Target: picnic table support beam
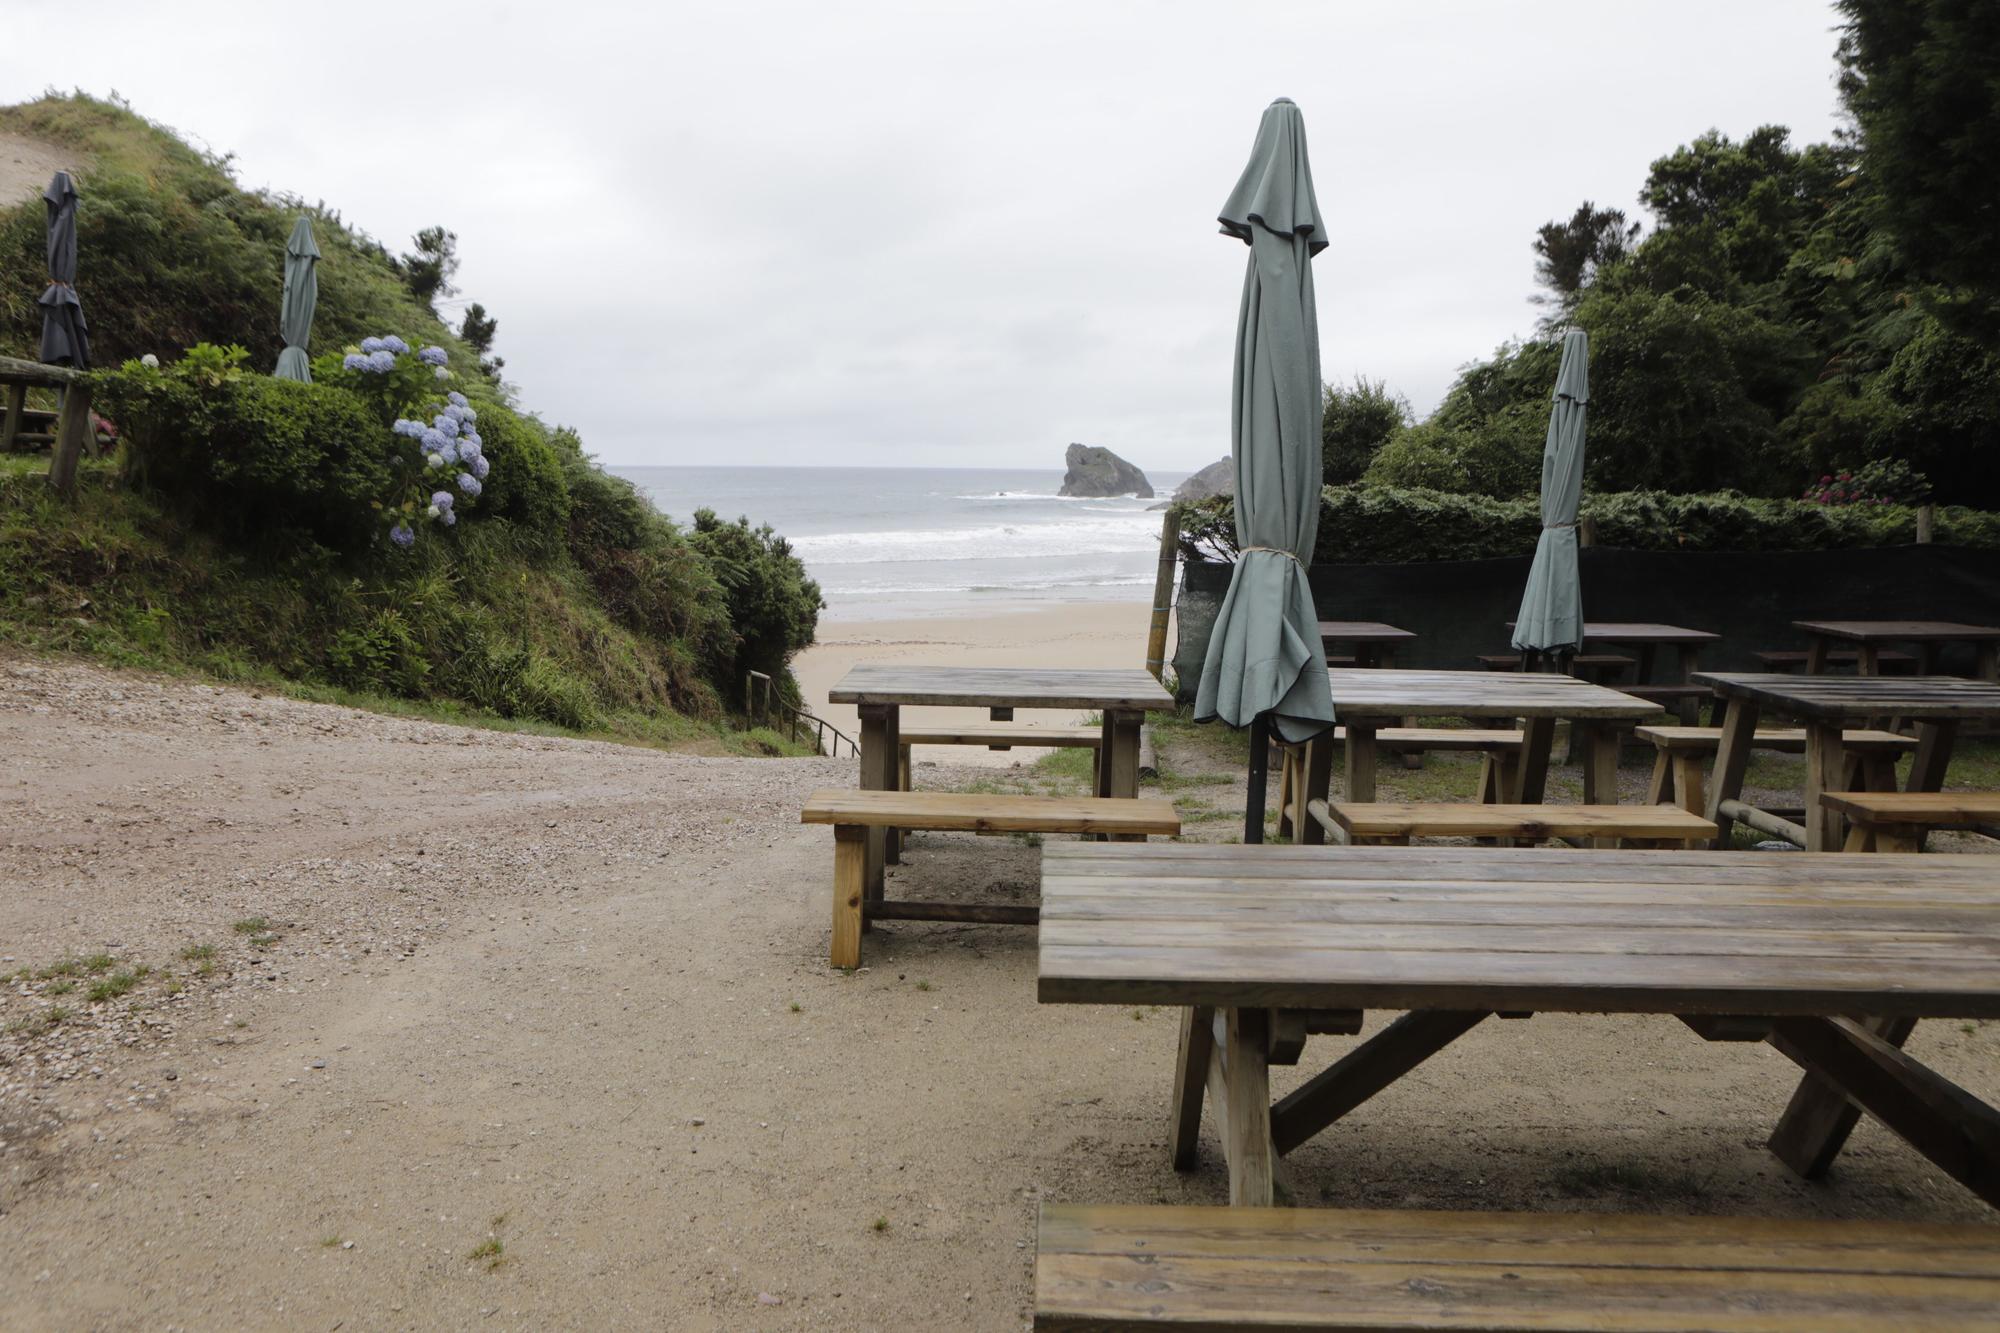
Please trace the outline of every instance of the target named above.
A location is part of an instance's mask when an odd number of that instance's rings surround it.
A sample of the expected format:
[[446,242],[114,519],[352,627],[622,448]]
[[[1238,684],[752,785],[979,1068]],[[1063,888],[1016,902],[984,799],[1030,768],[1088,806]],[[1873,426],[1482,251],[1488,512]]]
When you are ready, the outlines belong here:
[[1720,849],[1730,848],[1733,819],[1723,813],[1721,807],[1725,801],[1735,801],[1739,796],[1755,740],[1755,732],[1760,709],[1754,702],[1733,697],[1727,701],[1718,749],[1704,816],[1717,825],[1718,833],[1715,846]]
[[1843,821],[1838,813],[1824,805],[1820,799],[1822,792],[1839,790],[1845,767],[1842,723],[1837,718],[1831,722],[1807,721],[1805,806],[1806,850],[1813,852],[1839,851],[1844,835]]
[[1215,1111],[1228,1165],[1231,1206],[1268,1207],[1274,1202],[1274,1158],[1268,1070],[1268,1011],[1264,1009],[1232,1008],[1215,1012],[1208,1067],[1211,1102]]
[[1289,1152],[1393,1083],[1489,1016],[1488,1011],[1420,1010],[1406,1013],[1343,1056],[1340,1060],[1280,1100],[1270,1111],[1271,1139],[1278,1154]]
[[[899,708],[894,705],[859,705],[858,710],[861,726],[860,786],[865,790],[894,791],[898,786],[899,730]],[[888,861],[891,830],[871,826],[866,836],[865,898],[873,902],[883,899],[884,868]],[[862,930],[870,928],[864,919]]]
[[1203,1099],[1213,1038],[1212,1023],[1214,1010],[1203,1005],[1183,1009],[1183,1014],[1171,1111],[1169,1144],[1171,1164],[1178,1171],[1192,1170],[1196,1163]]
[[[1937,1166],[1993,1206],[2000,1206],[2000,1113],[1905,1054],[1887,1035],[1848,1018],[1787,1017],[1776,1021],[1770,1043],[1784,1055],[1843,1091],[1846,1097],[1877,1118]],[[1852,1122],[1843,1127],[1827,1118],[1819,1136],[1785,1137],[1788,1126],[1782,1121],[1771,1142],[1774,1150],[1792,1166],[1794,1152],[1805,1166],[1826,1170]],[[1787,1121],[1799,1107],[1796,1095]]]
[[[1862,1111],[1834,1082],[1808,1067],[1766,1145],[1789,1168],[1804,1179],[1818,1179],[1825,1174],[1857,1124]],[[1915,1019],[1863,1019],[1870,1031],[1893,1047],[1902,1047],[1916,1026]]]
[[1538,804],[1543,801],[1554,738],[1556,719],[1552,717],[1531,717],[1522,719],[1523,738],[1515,788],[1511,798],[1513,804]]
[[1323,845],[1326,837],[1325,829],[1307,811],[1310,800],[1323,798],[1329,793],[1335,742],[1332,732],[1328,732],[1308,743],[1302,761],[1303,779],[1294,795],[1294,807],[1292,813],[1292,835],[1295,842],[1305,845]]
[[1243,842],[1247,845],[1261,844],[1264,840],[1264,830],[1269,748],[1269,714],[1259,713],[1252,720],[1248,729],[1249,745],[1245,820]]
[[0,425],[0,454],[12,453],[15,449],[24,424],[27,386],[17,381],[7,385],[7,403],[4,425]]
[[82,451],[90,435],[90,393],[87,383],[78,382],[67,385],[64,391],[48,477],[49,483],[59,494],[66,496],[74,492],[75,476]]

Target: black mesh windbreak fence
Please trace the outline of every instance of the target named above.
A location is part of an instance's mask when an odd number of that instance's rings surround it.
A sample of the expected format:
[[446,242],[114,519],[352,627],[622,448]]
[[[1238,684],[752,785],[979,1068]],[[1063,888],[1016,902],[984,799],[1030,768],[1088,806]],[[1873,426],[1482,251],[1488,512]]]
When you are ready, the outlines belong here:
[[[1656,622],[1707,630],[1723,635],[1720,643],[1702,651],[1703,668],[1754,670],[1756,650],[1805,648],[1808,642],[1789,622],[1804,619],[1929,619],[2000,625],[2000,552],[1927,545],[1886,548],[1761,553],[1657,552],[1591,547],[1580,551],[1585,613],[1588,620]],[[1310,578],[1321,619],[1378,620],[1415,632],[1420,638],[1398,649],[1397,666],[1472,669],[1479,654],[1509,652],[1507,624],[1516,612],[1531,559],[1519,558],[1389,565],[1327,565],[1311,567]],[[1179,637],[1173,661],[1183,699],[1192,699],[1211,625],[1233,568],[1227,563],[1185,562],[1177,609]],[[1971,651],[1961,648],[1947,654],[1941,666],[1951,673],[1971,670]]]

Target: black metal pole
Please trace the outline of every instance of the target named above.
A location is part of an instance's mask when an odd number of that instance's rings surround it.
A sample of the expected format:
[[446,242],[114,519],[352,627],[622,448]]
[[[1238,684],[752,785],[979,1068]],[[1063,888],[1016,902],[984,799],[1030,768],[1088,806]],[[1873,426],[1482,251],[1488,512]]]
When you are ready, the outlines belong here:
[[1244,839],[1244,844],[1261,844],[1264,840],[1265,811],[1269,745],[1269,715],[1260,713],[1254,717],[1249,729],[1250,746]]

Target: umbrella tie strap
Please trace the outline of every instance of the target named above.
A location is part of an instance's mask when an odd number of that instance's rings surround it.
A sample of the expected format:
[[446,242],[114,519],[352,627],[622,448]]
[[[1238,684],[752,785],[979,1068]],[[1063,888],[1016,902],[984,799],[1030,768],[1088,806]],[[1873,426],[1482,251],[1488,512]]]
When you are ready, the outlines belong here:
[[1579,524],[1574,521],[1566,522],[1548,523],[1543,525],[1544,530],[1568,528],[1576,528]]
[[1302,566],[1305,564],[1296,553],[1288,549],[1265,546],[1248,546],[1240,548],[1239,554],[1248,554],[1254,552],[1265,552],[1279,554]]
[[73,290],[72,284],[51,277],[48,281],[48,285]]

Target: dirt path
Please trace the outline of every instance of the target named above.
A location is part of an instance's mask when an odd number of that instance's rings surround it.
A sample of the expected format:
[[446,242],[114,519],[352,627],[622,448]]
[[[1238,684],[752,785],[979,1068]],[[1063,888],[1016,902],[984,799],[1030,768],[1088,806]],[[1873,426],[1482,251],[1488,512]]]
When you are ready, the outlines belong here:
[[[1170,1012],[1036,1006],[1032,934],[1005,928],[906,926],[870,936],[867,969],[845,977],[825,967],[829,839],[794,822],[805,791],[851,780],[848,763],[683,758],[608,745],[467,731],[66,664],[0,660],[0,971],[111,954],[104,968],[0,990],[0,1281],[9,1328],[1020,1328],[1026,1318],[1037,1200],[1215,1202],[1225,1195],[1214,1151],[1186,1178],[1166,1167],[1161,1138],[1175,1030]],[[1827,1186],[1793,1181],[1760,1145],[1795,1078],[1767,1047],[1704,1045],[1671,1021],[1541,1018],[1487,1026],[1287,1160],[1287,1186],[1299,1204],[1617,1209],[1988,1220],[1990,1212],[1870,1123]],[[893,892],[1030,897],[1036,853],[1019,841],[919,838]],[[1992,1029],[1928,1024],[1912,1048],[1983,1096],[2000,1096]],[[126,995],[91,1004],[88,984],[151,964]],[[1345,1046],[1323,1037],[1285,1087]]]

